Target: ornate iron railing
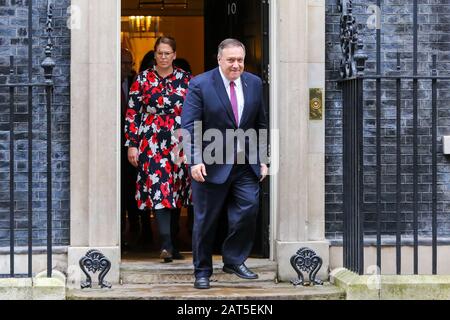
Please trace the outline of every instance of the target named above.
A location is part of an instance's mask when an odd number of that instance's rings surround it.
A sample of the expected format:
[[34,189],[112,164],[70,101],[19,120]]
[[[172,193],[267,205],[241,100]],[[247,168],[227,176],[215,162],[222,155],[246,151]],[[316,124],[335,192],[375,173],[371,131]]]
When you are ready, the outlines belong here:
[[[45,28],[47,36],[47,42],[45,50],[45,58],[40,66],[44,69],[44,74],[45,82],[33,82],[32,72],[33,70],[33,26],[32,22],[33,10],[33,1],[28,1],[28,82],[14,82],[15,74],[15,62],[14,56],[10,56],[10,76],[7,84],[0,84],[0,88],[9,88],[9,141],[10,143],[9,156],[10,188],[9,207],[10,215],[9,224],[10,248],[9,252],[10,260],[10,273],[0,275],[2,277],[32,277],[33,233],[33,209],[32,205],[33,185],[33,164],[32,160],[33,144],[33,99],[34,89],[38,90],[42,87],[45,91],[47,115],[47,228],[47,276],[51,278],[52,272],[52,163],[51,159],[52,145],[52,140],[51,133],[52,123],[51,119],[52,115],[53,73],[55,63],[52,57],[52,30],[53,5],[52,0],[48,0],[47,7],[47,18]],[[28,112],[27,116],[28,132],[28,213],[27,219],[28,257],[28,272],[25,274],[20,274],[15,271],[15,197],[14,193],[15,179],[15,150],[14,146],[15,142],[15,132],[14,128],[16,121],[16,117],[15,108],[16,104],[15,97],[17,88],[27,88],[28,92]]]
[[[413,246],[413,274],[419,274],[419,260],[418,256],[419,240],[419,174],[430,182],[430,194],[431,239],[432,257],[431,262],[433,275],[437,273],[438,219],[437,205],[439,200],[438,193],[437,167],[438,157],[443,154],[438,149],[438,85],[448,86],[449,77],[437,76],[437,57],[433,55],[430,75],[418,75],[418,0],[413,0],[413,66],[412,75],[403,75],[401,69],[401,55],[397,52],[397,70],[388,75],[381,75],[381,29],[376,30],[376,74],[364,74],[365,64],[368,57],[364,52],[362,38],[358,33],[356,21],[353,15],[353,4],[351,0],[338,0],[338,7],[341,13],[341,33],[340,37],[342,53],[340,69],[343,101],[343,198],[344,209],[343,250],[344,267],[360,274],[364,274],[364,246],[373,234],[376,245],[376,264],[382,270],[381,252],[383,232],[389,233],[381,227],[388,222],[383,219],[387,204],[394,206],[392,213],[395,225],[392,243],[396,246],[396,274],[402,274],[402,246],[405,244]],[[388,155],[394,159],[388,163],[381,160],[386,156],[383,152],[387,147],[381,143],[386,137],[383,133],[383,108],[389,103],[383,100],[382,85],[388,85],[394,92],[395,124],[391,125],[392,132],[389,137],[395,136],[395,143],[390,143],[394,152]],[[431,146],[426,153],[419,154],[419,112],[423,112],[421,118],[431,126],[425,135]],[[388,175],[381,170],[389,165],[395,169],[395,182],[391,191],[392,199],[388,202],[386,192],[382,187],[382,178]],[[412,89],[411,108],[411,120],[404,117],[405,102],[404,91]],[[431,92],[427,108],[419,108],[418,97],[420,90],[427,90]],[[423,156],[429,156],[431,169],[425,173],[420,172],[420,161]],[[364,95],[368,95],[370,90],[374,91],[373,105],[370,111]],[[375,216],[373,223],[375,228],[365,228],[366,215]],[[408,174],[411,178],[411,190],[405,191],[404,182]],[[412,223],[405,223],[405,212],[412,215]],[[374,116],[373,124],[365,118],[366,113]],[[373,200],[366,200],[370,194],[364,188],[371,189]],[[406,156],[412,158],[411,164],[401,160]],[[427,114],[428,118],[423,119],[424,109],[430,110]],[[401,152],[408,148],[412,150],[411,154]],[[406,128],[405,121],[412,121],[411,125]],[[411,199],[406,198],[406,191],[412,195]],[[369,172],[369,167],[375,167],[375,172]],[[381,8],[381,1],[377,0],[377,6]],[[377,26],[382,24],[377,20]],[[374,136],[368,137],[368,132]],[[369,138],[374,142],[369,144]]]

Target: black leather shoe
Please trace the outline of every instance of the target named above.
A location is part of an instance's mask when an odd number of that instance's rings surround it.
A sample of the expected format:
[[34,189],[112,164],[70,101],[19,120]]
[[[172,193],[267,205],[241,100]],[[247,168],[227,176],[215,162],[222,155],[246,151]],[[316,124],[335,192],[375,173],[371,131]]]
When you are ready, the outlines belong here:
[[223,271],[227,273],[234,274],[241,278],[246,279],[257,279],[258,277],[259,276],[247,268],[244,264],[237,265],[225,264],[223,267]]
[[199,289],[209,289],[210,287],[210,281],[208,277],[196,277],[195,280],[194,284],[194,288]]
[[173,259],[172,255],[168,250],[164,249],[161,252],[160,257],[165,263],[169,263],[173,261]]

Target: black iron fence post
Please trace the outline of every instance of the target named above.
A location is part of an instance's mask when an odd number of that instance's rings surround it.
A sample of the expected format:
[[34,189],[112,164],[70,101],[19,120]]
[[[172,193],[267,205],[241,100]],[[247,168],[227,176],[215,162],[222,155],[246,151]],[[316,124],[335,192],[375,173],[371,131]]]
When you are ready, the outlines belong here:
[[363,45],[362,40],[358,38],[356,23],[352,13],[352,1],[341,0],[338,7],[341,12],[341,48],[342,52],[341,69],[343,96],[343,190],[344,196],[343,200],[344,208],[343,257],[344,267],[363,275],[364,263],[364,218],[361,206],[363,199],[363,177],[362,173],[363,159],[363,79],[365,64],[367,56],[363,51]]
[[[397,163],[396,168],[396,186],[397,190],[396,199],[396,265],[396,270],[397,274],[401,274],[401,232],[402,198],[401,169],[401,111],[401,78],[397,78],[396,81],[396,147],[397,145],[396,160]],[[400,73],[401,66],[400,61],[400,54],[398,51],[397,56],[397,71]],[[381,242],[379,245],[379,249],[381,252]],[[377,232],[381,233],[381,229]],[[376,80],[381,82],[381,79]],[[380,122],[381,118],[377,120]]]
[[[33,232],[33,206],[32,202],[33,198],[33,101],[33,87],[29,85],[28,90],[28,227],[28,277],[32,277],[32,254]],[[33,44],[32,38],[33,36],[33,2],[29,0],[28,7],[28,82],[32,84],[33,72],[32,66],[33,64],[33,50],[32,52]]]
[[51,38],[53,29],[52,24],[53,8],[53,4],[51,0],[49,0],[47,8],[47,20],[46,24],[47,40],[47,45],[45,49],[45,53],[46,57],[41,65],[44,70],[46,89],[47,128],[47,277],[51,277],[52,273],[52,160],[51,162],[52,154],[52,149],[51,122],[52,112],[51,112],[53,85],[53,70],[55,66],[55,63],[51,56],[52,48],[52,43]]
[[[10,86],[9,89],[10,115],[9,124],[10,134],[9,132],[10,146],[9,154],[10,174],[10,202],[9,206],[10,212],[10,253],[10,276],[14,277],[15,273],[14,266],[15,263],[14,258],[15,253],[14,247],[15,243],[15,233],[14,204],[14,187],[15,181],[14,176],[15,174],[14,165],[14,106],[15,102],[14,97],[14,86]],[[12,78],[14,71],[14,57],[10,55],[10,78]]]
[[[438,125],[437,92],[437,78],[433,78],[432,81],[432,152],[432,219],[432,274],[437,274],[437,221],[437,182],[437,143],[438,129]],[[437,77],[437,55],[433,53],[432,60],[432,77]]]

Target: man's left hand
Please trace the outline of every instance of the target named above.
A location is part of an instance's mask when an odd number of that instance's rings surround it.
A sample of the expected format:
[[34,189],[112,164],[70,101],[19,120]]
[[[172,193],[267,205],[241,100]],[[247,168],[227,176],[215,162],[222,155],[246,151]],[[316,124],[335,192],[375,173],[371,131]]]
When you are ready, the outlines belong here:
[[261,178],[260,181],[261,182],[264,180],[268,173],[268,168],[266,164],[261,164],[260,167]]

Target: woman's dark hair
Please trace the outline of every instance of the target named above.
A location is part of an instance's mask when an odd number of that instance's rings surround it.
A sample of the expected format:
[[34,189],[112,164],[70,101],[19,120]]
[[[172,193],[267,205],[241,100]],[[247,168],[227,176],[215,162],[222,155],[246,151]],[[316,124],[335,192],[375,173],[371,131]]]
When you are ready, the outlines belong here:
[[154,56],[155,52],[152,50],[145,54],[145,55],[142,60],[140,67],[139,72],[142,72],[154,66],[155,64],[155,60]]
[[186,59],[182,58],[178,58],[173,61],[173,65],[187,72],[192,73],[191,68],[189,63]]
[[162,36],[158,38],[154,46],[154,51],[156,52],[159,45],[162,44],[166,44],[170,46],[175,53],[176,51],[176,42],[174,38],[169,36]]

